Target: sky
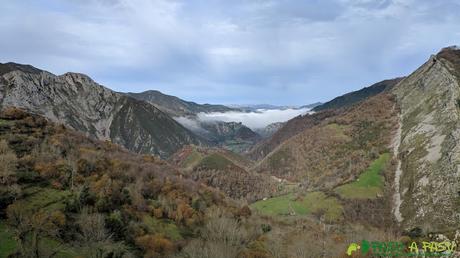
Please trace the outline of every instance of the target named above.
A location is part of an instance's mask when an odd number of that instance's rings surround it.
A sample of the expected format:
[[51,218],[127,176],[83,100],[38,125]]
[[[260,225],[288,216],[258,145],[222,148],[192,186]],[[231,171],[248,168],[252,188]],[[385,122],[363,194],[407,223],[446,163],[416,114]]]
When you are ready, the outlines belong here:
[[356,90],[382,80],[409,74],[443,47],[460,44],[460,0],[315,0],[271,1],[231,0],[186,0],[182,1],[138,0],[0,0],[0,62],[14,62],[30,64],[57,74],[73,71],[87,74],[99,83],[116,91],[137,92],[153,89],[200,103],[299,105],[328,100],[350,91]]

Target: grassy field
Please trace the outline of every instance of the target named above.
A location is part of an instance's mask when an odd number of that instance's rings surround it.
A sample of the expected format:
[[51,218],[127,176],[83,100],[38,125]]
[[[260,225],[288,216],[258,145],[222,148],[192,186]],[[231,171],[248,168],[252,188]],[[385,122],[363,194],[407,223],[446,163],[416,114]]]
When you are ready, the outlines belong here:
[[62,191],[49,188],[31,187],[24,189],[23,194],[25,194],[25,198],[21,200],[17,201],[17,203],[23,204],[25,209],[33,211],[40,209],[43,209],[47,211],[63,210],[65,207],[64,201],[68,195],[69,196],[70,192],[66,191]]
[[282,216],[289,215],[308,215],[322,210],[325,212],[326,220],[335,221],[341,218],[342,212],[342,207],[338,201],[338,200],[332,197],[327,197],[323,192],[313,192],[297,198],[294,194],[290,194],[259,201],[252,204],[251,207],[257,210],[263,214],[273,216],[278,215]]
[[[23,209],[26,210],[35,211],[40,209],[51,212],[52,211],[65,209],[64,201],[69,192],[47,188],[33,187],[25,188],[23,192],[25,196],[23,200],[19,200],[15,203],[23,203]],[[13,236],[3,221],[0,221],[0,258],[6,257],[15,251],[17,246],[16,242],[13,238]],[[49,238],[44,238],[41,243],[43,246],[44,250],[53,250],[59,247],[58,252],[55,257],[60,258],[68,258],[77,257],[78,255],[74,248],[66,245],[62,245],[56,240]]]
[[188,157],[182,162],[181,167],[185,168],[186,169],[191,169],[201,161],[203,157],[203,155],[194,149],[192,151]]
[[384,180],[381,174],[382,171],[385,167],[390,159],[390,153],[384,153],[376,160],[361,174],[357,180],[351,183],[343,185],[339,187],[334,190],[341,196],[345,198],[352,199],[371,199],[376,197],[383,192],[383,186]]
[[181,235],[179,228],[173,223],[171,221],[165,220],[160,220],[150,216],[146,216],[143,218],[143,222],[147,225],[150,232],[153,233],[157,233],[165,236],[175,241],[184,239]]
[[4,222],[0,220],[0,258],[4,258],[8,257],[8,255],[12,254],[16,249],[16,242],[13,238],[13,235],[8,230]]
[[214,153],[207,156],[203,159],[201,161],[198,166],[198,167],[202,167],[208,169],[214,169],[218,170],[220,169],[224,169],[228,166],[234,164],[226,158],[219,154],[215,153]]

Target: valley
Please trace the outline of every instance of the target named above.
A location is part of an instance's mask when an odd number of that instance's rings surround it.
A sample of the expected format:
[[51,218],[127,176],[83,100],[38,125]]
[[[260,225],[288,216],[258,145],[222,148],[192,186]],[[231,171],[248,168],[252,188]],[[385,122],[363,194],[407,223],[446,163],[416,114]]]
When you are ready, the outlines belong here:
[[74,73],[55,75],[31,66],[12,63],[0,64],[0,192],[0,257],[229,257],[257,258],[347,257],[345,251],[349,243],[369,239],[377,241],[434,241],[439,238],[460,241],[459,169],[458,148],[460,81],[460,49],[445,48],[407,77],[386,80],[313,107],[284,108],[295,115],[284,121],[264,121],[265,128],[255,128],[238,121],[203,120],[199,117],[228,113],[253,116],[267,111],[190,102],[155,91],[136,93],[115,92],[95,82],[86,75]]

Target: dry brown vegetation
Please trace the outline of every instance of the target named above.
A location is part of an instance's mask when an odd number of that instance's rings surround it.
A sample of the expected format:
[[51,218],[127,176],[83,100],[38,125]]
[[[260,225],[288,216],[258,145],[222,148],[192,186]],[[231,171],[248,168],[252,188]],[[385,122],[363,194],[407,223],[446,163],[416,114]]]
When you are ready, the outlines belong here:
[[278,191],[278,183],[264,175],[257,174],[248,170],[252,162],[243,157],[229,151],[220,149],[204,148],[193,146],[187,146],[173,155],[169,161],[183,171],[184,176],[205,184],[216,188],[220,190],[230,197],[236,199],[243,199],[252,202],[272,195]]
[[[46,246],[50,239],[76,247],[86,257],[121,257],[125,255],[132,255],[148,257],[161,257],[173,254],[188,244],[188,239],[196,238],[202,228],[214,228],[204,232],[210,232],[220,227],[226,232],[240,217],[251,216],[247,209],[240,209],[226,201],[221,193],[182,177],[178,171],[167,163],[153,156],[143,156],[132,154],[109,142],[95,141],[62,126],[53,124],[38,116],[28,114],[18,109],[9,109],[0,114],[2,129],[0,134],[1,188],[10,195],[2,194],[1,209],[18,241],[16,257],[51,257],[61,249],[57,245],[55,250]],[[230,224],[214,225],[208,211],[210,207],[220,207],[222,219],[225,216]],[[18,194],[11,188],[17,184]],[[215,238],[216,245],[222,244]],[[20,195],[21,190],[28,193]]]
[[301,182],[313,189],[317,188],[330,189],[340,184],[353,180],[380,154],[388,150],[396,124],[395,119],[396,111],[393,98],[388,94],[380,94],[335,115],[327,117],[315,126],[306,129],[286,141],[261,161],[256,168],[256,172],[267,173],[292,180]]

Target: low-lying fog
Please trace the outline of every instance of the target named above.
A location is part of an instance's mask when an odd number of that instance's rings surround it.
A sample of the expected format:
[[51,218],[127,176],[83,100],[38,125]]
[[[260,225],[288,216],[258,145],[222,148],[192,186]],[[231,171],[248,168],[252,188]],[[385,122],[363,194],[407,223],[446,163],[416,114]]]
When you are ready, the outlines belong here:
[[305,108],[300,109],[269,109],[271,110],[263,109],[258,109],[257,111],[247,112],[241,112],[237,111],[225,112],[201,113],[197,114],[197,121],[189,118],[183,117],[176,117],[175,119],[180,123],[186,127],[193,130],[200,130],[200,125],[196,121],[203,122],[212,122],[216,121],[231,122],[240,122],[253,130],[264,128],[268,125],[273,123],[280,122],[284,122],[299,115],[305,114],[311,109]]

